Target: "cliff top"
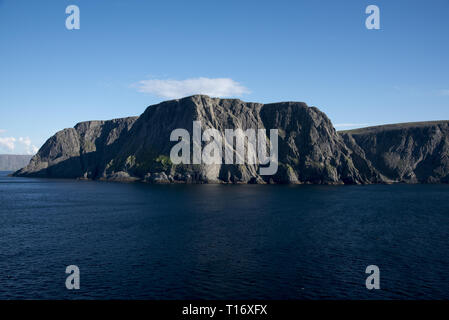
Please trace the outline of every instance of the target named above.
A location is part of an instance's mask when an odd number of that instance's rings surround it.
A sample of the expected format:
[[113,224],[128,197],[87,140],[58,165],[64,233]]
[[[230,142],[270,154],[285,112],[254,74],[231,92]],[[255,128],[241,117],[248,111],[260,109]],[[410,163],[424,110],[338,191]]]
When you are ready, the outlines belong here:
[[389,131],[414,128],[427,127],[449,123],[449,120],[439,120],[435,121],[411,122],[392,124],[380,125],[354,129],[348,130],[342,130],[337,133],[344,134],[350,134],[354,135],[363,134],[371,134],[380,132],[385,131]]

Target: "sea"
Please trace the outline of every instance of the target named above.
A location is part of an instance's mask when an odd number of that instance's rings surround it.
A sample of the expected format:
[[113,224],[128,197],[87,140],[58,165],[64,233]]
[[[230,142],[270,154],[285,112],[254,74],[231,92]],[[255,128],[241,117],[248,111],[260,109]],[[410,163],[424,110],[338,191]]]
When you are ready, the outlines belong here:
[[[449,185],[369,185],[359,186],[283,185],[165,185],[9,177],[7,172],[0,172],[0,299],[287,299],[449,299]],[[79,289],[67,289],[66,282],[73,273],[66,273],[68,265],[79,269]],[[367,289],[367,280],[372,274],[368,266],[377,266],[378,288]]]

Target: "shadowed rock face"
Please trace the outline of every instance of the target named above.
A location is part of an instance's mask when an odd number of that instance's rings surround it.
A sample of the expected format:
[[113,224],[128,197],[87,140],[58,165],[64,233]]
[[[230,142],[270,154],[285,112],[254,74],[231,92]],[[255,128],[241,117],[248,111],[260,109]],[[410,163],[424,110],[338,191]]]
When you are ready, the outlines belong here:
[[121,141],[131,128],[137,117],[129,117],[131,118],[116,119],[108,121],[91,121],[79,123],[73,128],[69,128],[58,132],[48,140],[44,144],[26,167],[14,173],[17,176],[49,177],[58,178],[96,178],[100,177],[107,163],[119,150]]
[[372,182],[395,182],[418,183],[449,183],[449,121],[443,121],[433,122],[409,123],[380,126],[347,131],[341,133],[347,146],[355,153],[366,160],[369,166],[379,179]]
[[[100,179],[120,181],[141,181],[159,183],[183,182],[190,183],[287,183],[352,184],[402,182],[448,182],[448,123],[443,122],[403,126],[385,126],[337,133],[326,115],[314,107],[298,102],[288,102],[268,104],[249,103],[236,99],[221,99],[198,95],[176,100],[168,101],[148,107],[141,116],[107,121],[93,121],[80,123],[73,128],[62,130],[49,139],[25,168],[16,172],[15,176],[29,176]],[[187,129],[192,137],[192,121],[201,121],[202,130],[215,127],[223,136],[226,129],[267,129],[279,129],[279,165],[277,173],[271,176],[259,176],[259,166],[255,164],[215,164],[175,165],[169,160],[170,150],[177,142],[170,142],[170,133],[177,128]]]

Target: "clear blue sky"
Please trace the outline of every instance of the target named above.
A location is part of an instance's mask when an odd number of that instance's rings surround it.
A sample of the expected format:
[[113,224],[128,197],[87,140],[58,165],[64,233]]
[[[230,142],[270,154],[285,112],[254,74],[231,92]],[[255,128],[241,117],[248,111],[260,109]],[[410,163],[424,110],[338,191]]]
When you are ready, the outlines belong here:
[[[398,122],[449,119],[449,0],[401,0],[282,1],[221,1],[65,0],[43,1],[0,0],[0,153],[23,153],[31,151],[33,145],[39,147],[55,132],[84,120],[107,119],[141,114],[147,106],[165,100],[165,96],[147,87],[173,80],[181,81],[199,78],[226,78],[247,89],[235,95],[243,100],[260,102],[303,101],[324,111],[338,128],[351,127]],[[372,3],[380,8],[380,30],[366,30],[365,25],[365,8]],[[80,30],[67,30],[65,7],[76,4],[80,10]],[[142,91],[138,83],[152,79]]]

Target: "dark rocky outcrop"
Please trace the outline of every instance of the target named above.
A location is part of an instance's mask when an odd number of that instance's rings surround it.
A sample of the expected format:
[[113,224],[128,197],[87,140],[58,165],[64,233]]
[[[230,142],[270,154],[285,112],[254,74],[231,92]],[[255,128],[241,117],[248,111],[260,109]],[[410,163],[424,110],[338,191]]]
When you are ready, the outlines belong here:
[[[447,122],[439,122],[382,126],[342,132],[337,132],[325,114],[316,108],[299,102],[289,102],[266,104],[244,102],[238,99],[220,99],[199,95],[152,105],[139,117],[101,121],[91,121],[78,124],[73,128],[62,130],[49,139],[33,158],[28,166],[16,172],[15,176],[31,176],[100,179],[119,181],[141,181],[157,183],[291,183],[342,184],[356,184],[402,182],[447,182],[449,173],[448,150],[449,131]],[[184,128],[192,135],[192,121],[201,121],[202,129],[215,128],[224,135],[225,129],[279,129],[279,165],[276,175],[265,176],[259,175],[259,166],[255,164],[173,164],[170,160],[170,150],[176,142],[170,142],[170,135],[173,129]]]
[[14,171],[19,169],[22,168],[27,165],[32,157],[32,155],[20,155],[4,154],[0,154],[0,171]]
[[417,183],[449,183],[449,121],[435,121],[433,122],[426,122],[408,123],[379,126],[341,132],[341,134],[346,144],[358,157],[365,159],[369,169],[375,173],[376,179],[371,182],[394,182]]
[[73,128],[69,128],[58,132],[48,140],[44,144],[26,167],[14,173],[17,176],[23,176],[65,178],[89,178],[93,179],[101,177],[108,163],[119,151],[124,140],[137,117],[129,117],[131,118],[116,119],[108,121],[91,121],[79,123]]

